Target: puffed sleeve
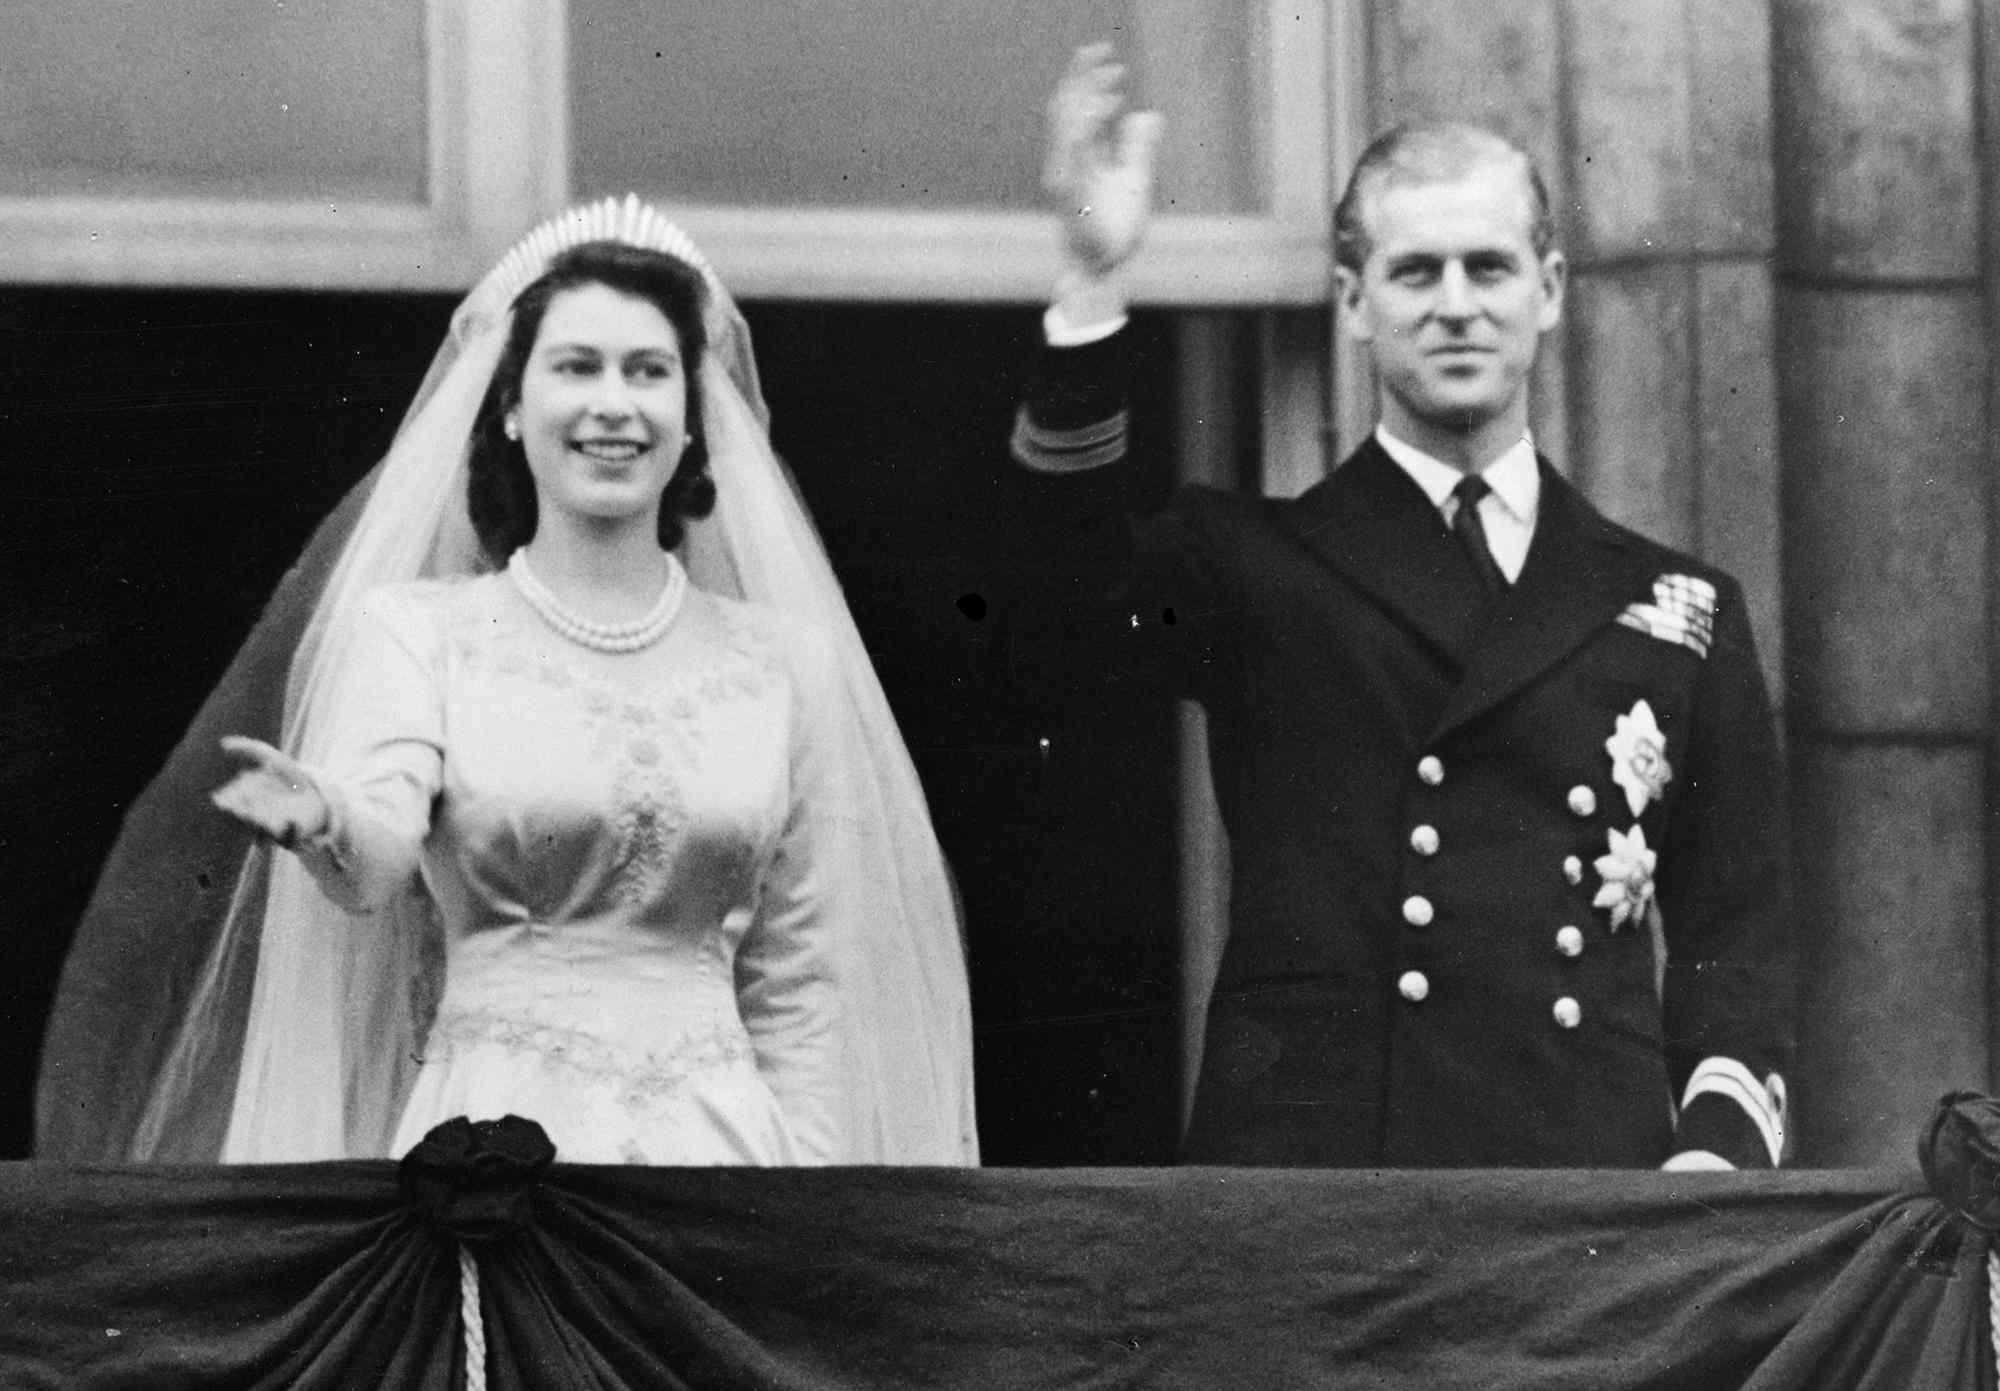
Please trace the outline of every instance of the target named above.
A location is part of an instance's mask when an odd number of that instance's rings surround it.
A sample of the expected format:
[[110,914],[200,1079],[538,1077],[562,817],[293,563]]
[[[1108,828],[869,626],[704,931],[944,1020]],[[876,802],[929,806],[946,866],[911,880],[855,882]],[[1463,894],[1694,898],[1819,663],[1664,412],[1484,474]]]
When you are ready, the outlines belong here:
[[326,830],[300,846],[300,858],[330,899],[351,913],[370,913],[392,900],[414,874],[430,824],[432,803],[441,785],[444,744],[439,662],[442,620],[437,596],[415,586],[392,586],[367,595],[357,616],[333,694],[324,754],[307,766],[330,811]]
[[740,1009],[755,1049],[760,1072],[777,1097],[807,1163],[833,1163],[842,1159],[838,1120],[839,932],[856,929],[857,886],[848,882],[854,864],[852,813],[838,783],[834,750],[845,699],[838,682],[831,639],[818,629],[797,626],[784,629],[790,675],[789,790],[786,819],[759,888],[755,914],[737,955],[736,978]]

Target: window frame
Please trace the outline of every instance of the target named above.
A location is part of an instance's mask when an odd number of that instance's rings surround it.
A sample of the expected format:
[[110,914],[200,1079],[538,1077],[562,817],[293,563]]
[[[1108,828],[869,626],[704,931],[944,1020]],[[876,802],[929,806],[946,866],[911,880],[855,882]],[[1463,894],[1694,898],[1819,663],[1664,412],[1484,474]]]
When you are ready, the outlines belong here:
[[[5,276],[16,283],[409,290],[465,288],[530,225],[564,206],[569,199],[568,0],[426,0],[426,193],[419,203],[192,197],[0,197],[12,250]],[[1256,215],[1156,215],[1145,252],[1127,270],[1133,301],[1158,306],[1294,306],[1327,302],[1331,289],[1329,172],[1341,117],[1332,98],[1335,65],[1359,69],[1355,0],[1255,0],[1251,41],[1263,49],[1261,180],[1269,205]],[[1046,294],[1060,263],[1056,228],[1046,212],[681,204],[657,189],[638,189],[659,202],[705,247],[738,297],[873,302],[1033,302]]]

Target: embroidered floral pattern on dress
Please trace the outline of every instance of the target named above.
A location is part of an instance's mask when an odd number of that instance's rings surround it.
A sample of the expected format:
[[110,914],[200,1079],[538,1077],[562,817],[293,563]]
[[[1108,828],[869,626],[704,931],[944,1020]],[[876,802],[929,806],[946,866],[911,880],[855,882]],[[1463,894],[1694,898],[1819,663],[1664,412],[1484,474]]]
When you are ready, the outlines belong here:
[[579,1028],[517,1018],[493,1011],[454,1009],[440,1015],[432,1031],[429,1061],[448,1062],[453,1048],[496,1046],[531,1056],[538,1065],[561,1069],[585,1083],[612,1091],[620,1105],[634,1111],[673,1103],[696,1077],[715,1070],[755,1064],[755,1054],[746,1032],[719,1027],[708,1033],[682,1035],[668,1050],[630,1051]]
[[687,828],[689,816],[678,773],[692,762],[701,743],[694,720],[673,720],[646,706],[631,702],[609,714],[591,709],[586,703],[586,712],[604,717],[593,721],[597,758],[615,768],[612,791],[616,811],[612,819],[618,846],[610,888],[616,900],[631,907],[655,899],[659,884],[671,864],[673,842]]
[[722,609],[722,649],[703,664],[661,682],[657,693],[642,697],[567,660],[538,659],[516,642],[501,641],[506,624],[487,615],[463,615],[453,626],[453,640],[460,663],[542,683],[571,697],[595,740],[594,756],[612,769],[613,827],[618,842],[609,889],[615,900],[629,907],[651,902],[672,863],[675,840],[690,824],[682,779],[701,753],[706,717],[717,707],[736,700],[761,697],[783,670],[773,634],[747,609],[731,603]]

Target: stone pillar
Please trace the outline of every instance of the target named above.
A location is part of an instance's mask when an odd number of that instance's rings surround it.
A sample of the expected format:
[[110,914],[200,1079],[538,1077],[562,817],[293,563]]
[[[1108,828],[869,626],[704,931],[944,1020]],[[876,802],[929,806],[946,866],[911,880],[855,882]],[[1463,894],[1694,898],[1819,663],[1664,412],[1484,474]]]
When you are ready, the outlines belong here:
[[[2000,473],[2000,363],[1992,354],[1995,335],[2000,333],[2000,175],[1994,162],[2000,159],[2000,96],[1994,85],[2000,70],[2000,4],[1989,0],[1980,6],[1980,45],[1977,69],[1986,79],[1976,98],[1981,103],[1975,118],[1980,137],[1980,165],[1984,181],[1981,201],[1985,234],[1982,240],[1987,357],[1986,366],[1986,455],[1989,478]],[[2000,1066],[2000,954],[1993,949],[2000,917],[1991,889],[1995,876],[1989,867],[1983,876],[1986,900],[1987,977],[1985,995],[1988,1046],[1986,1080],[1990,1088]],[[2000,727],[2000,682],[1992,682],[1989,691],[1987,786],[2000,785],[2000,742],[1992,732]],[[1988,797],[1985,867],[2000,864],[2000,811]],[[2000,603],[1989,603],[1988,668],[2000,654]],[[2000,485],[1989,485],[1989,536],[2000,527]]]
[[1570,242],[1574,266],[1568,349],[1573,476],[1609,515],[1656,539],[1694,552],[1736,574],[1750,598],[1752,622],[1775,688],[1781,647],[1778,594],[1776,401],[1771,361],[1772,330],[1769,28],[1760,9],[1724,0],[1657,0],[1613,7],[1572,1],[1563,7],[1567,90],[1566,181],[1574,197]]
[[1992,755],[1988,554],[1994,454],[1989,411],[1990,280],[1983,283],[1978,88],[1980,28],[1972,0],[1774,0],[1773,15],[1779,279],[1777,306],[1784,524],[1783,566],[1805,980],[1797,1123],[1801,1163],[1831,1165],[1908,1162],[1910,1137],[1943,1089],[1987,1084],[1989,963],[1985,893]]

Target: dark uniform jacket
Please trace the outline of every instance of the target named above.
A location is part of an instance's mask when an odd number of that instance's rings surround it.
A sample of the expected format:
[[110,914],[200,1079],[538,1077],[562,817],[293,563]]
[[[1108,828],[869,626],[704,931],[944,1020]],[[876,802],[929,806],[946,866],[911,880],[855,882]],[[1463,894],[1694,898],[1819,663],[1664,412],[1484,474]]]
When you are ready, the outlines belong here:
[[[1656,1166],[1679,1149],[1707,1149],[1741,1166],[1771,1164],[1772,1126],[1755,1123],[1768,1078],[1789,1064],[1793,1001],[1782,767],[1739,587],[1724,574],[1605,520],[1545,462],[1534,539],[1518,581],[1486,616],[1471,566],[1424,491],[1372,441],[1301,498],[1275,501],[1190,487],[1152,516],[1124,511],[1124,333],[1088,348],[1045,352],[1014,437],[1026,515],[1070,588],[1052,603],[1083,647],[1205,705],[1214,783],[1234,859],[1231,918],[1183,1160],[1202,1164]],[[1699,1064],[1707,1083],[1683,1112],[1676,1106]]]

